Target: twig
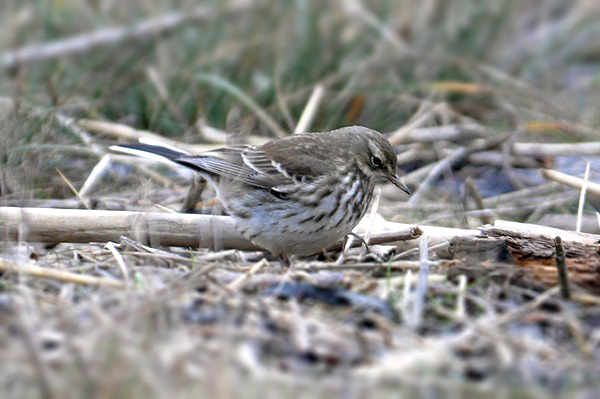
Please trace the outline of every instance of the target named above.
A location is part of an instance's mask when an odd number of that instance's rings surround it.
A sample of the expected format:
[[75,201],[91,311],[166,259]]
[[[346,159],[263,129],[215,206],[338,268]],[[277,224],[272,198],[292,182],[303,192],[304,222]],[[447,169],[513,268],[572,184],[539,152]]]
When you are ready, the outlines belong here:
[[[111,162],[110,155],[106,153],[101,159],[94,167],[88,176],[86,180],[79,191],[79,195],[82,197],[86,197],[92,190],[99,180],[108,166],[109,166]],[[88,209],[90,208],[86,206]]]
[[467,282],[467,275],[461,274],[458,278],[459,283],[458,286],[458,291],[456,303],[455,317],[459,320],[463,320],[466,318],[465,303],[465,294]]
[[431,117],[439,112],[445,105],[441,103],[433,105],[429,102],[423,102],[409,121],[409,122],[390,134],[389,140],[392,145],[396,145],[406,141],[412,131],[427,122]]
[[586,193],[588,184],[590,168],[590,163],[586,161],[586,166],[584,174],[583,183],[581,188],[578,207],[577,218],[576,228],[576,232],[581,232],[581,226]]
[[[392,261],[394,262],[380,263],[360,263],[362,262],[343,264],[338,264],[335,262],[318,262],[303,264],[294,265],[294,270],[311,271],[333,270],[337,271],[346,270],[369,271],[411,271],[409,270],[416,271],[420,269],[420,261]],[[437,268],[440,267],[442,268],[449,263],[447,261],[431,261],[429,266]]]
[[61,179],[65,182],[70,190],[81,202],[85,207],[85,208],[89,209],[91,208],[88,200],[82,197],[72,184],[62,172],[57,168],[55,168],[56,172],[60,175]]
[[[415,254],[419,252],[419,248],[417,247],[402,252],[395,255],[394,254],[393,260],[395,261],[404,257],[407,257]],[[429,251],[445,248],[449,246],[450,242],[446,241],[447,242],[437,243],[439,244],[429,246]]]
[[[368,243],[370,245],[374,245],[387,244],[400,241],[412,240],[418,238],[423,232],[419,226],[411,226],[407,228],[399,229],[396,231],[389,231],[371,232]],[[326,249],[329,251],[333,251],[342,249],[343,242],[339,242]],[[347,249],[361,245],[363,242],[356,242],[353,240],[351,244],[346,244]],[[366,237],[362,237],[364,242]]]
[[126,265],[122,255],[118,252],[113,242],[109,241],[104,248],[108,250],[112,254],[116,261],[123,276],[126,286],[130,283],[129,273],[128,273]]
[[346,236],[346,240],[342,247],[341,252],[339,256],[336,261],[336,265],[341,265],[345,260],[345,255],[350,248],[354,245],[354,241],[359,237],[357,233],[352,232]]
[[519,179],[518,179],[516,174],[515,174],[512,166],[514,157],[511,154],[512,143],[514,142],[515,136],[511,135],[507,141],[502,146],[502,163],[501,167],[510,183],[515,189],[521,189],[525,188],[524,183]]
[[[468,193],[474,201],[477,209],[481,210],[485,209],[482,199],[472,178],[470,177],[465,180],[465,186]],[[489,224],[493,222],[492,218],[488,217],[485,213],[481,213],[479,217],[483,224]]]
[[260,269],[269,264],[264,257],[259,262],[255,263],[248,271],[227,285],[227,288],[233,291],[238,290],[241,285],[253,275],[257,273]]
[[512,147],[512,152],[517,155],[520,155],[536,157],[562,155],[572,155],[576,156],[591,155],[600,155],[600,142],[589,142],[569,144],[565,143],[527,143],[521,142],[519,143],[514,143]]
[[556,264],[558,271],[558,276],[561,290],[561,294],[563,298],[569,300],[571,296],[567,270],[564,250],[560,236],[556,236],[554,239],[555,247],[555,254]]
[[445,158],[441,160],[430,170],[428,175],[422,183],[418,187],[407,202],[412,204],[419,202],[424,193],[428,190],[433,183],[444,171],[448,169],[454,164],[465,157],[467,153],[467,148],[461,147]]
[[103,149],[98,144],[94,142],[89,132],[85,129],[80,126],[76,125],[75,119],[64,115],[60,113],[56,113],[54,117],[58,124],[68,129],[80,138],[81,142],[83,143],[90,149],[95,153],[99,155],[103,153]]
[[47,278],[69,283],[98,286],[105,286],[115,288],[125,288],[126,286],[122,281],[73,273],[45,267],[41,267],[33,265],[26,265],[20,264],[4,259],[0,258],[0,271],[17,274],[24,274],[33,277]]
[[479,228],[485,235],[494,236],[513,235],[526,236],[530,235],[535,236],[542,236],[551,237],[560,236],[563,242],[574,242],[580,244],[594,246],[599,242],[600,236],[586,233],[578,233],[574,231],[563,230],[546,226],[501,220],[496,220],[492,226],[488,225]]
[[600,184],[595,183],[587,181],[583,179],[572,176],[554,170],[546,169],[542,171],[542,175],[548,180],[552,180],[577,189],[581,189],[586,185],[586,191],[596,196],[600,196]]
[[528,200],[533,197],[540,196],[544,196],[560,190],[562,186],[555,182],[549,182],[549,183],[529,188],[519,190],[483,199],[483,202],[486,208],[490,208],[499,205],[516,201],[522,199],[526,199]]
[[324,93],[324,86],[318,83],[313,90],[309,99],[303,111],[294,131],[294,133],[303,133],[308,131],[309,127],[314,119]]

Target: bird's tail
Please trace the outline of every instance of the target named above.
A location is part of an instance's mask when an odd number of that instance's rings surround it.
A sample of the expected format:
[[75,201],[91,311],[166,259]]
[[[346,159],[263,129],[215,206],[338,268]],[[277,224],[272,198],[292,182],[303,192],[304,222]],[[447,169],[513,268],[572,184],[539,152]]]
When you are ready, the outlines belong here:
[[117,152],[149,158],[153,159],[157,159],[162,161],[167,160],[172,161],[183,156],[190,155],[187,152],[176,147],[156,141],[144,138],[140,138],[140,144],[126,145],[114,145],[109,147],[110,150]]

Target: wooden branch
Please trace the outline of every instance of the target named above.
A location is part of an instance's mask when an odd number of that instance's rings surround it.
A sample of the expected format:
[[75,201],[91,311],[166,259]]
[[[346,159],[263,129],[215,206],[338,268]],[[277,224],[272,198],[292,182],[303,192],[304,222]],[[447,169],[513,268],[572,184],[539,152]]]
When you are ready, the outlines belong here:
[[559,283],[558,274],[556,268],[556,243],[557,237],[561,242],[570,281],[594,292],[600,292],[600,258],[598,254],[600,247],[600,235],[578,233],[574,231],[563,230],[537,225],[503,221],[496,221],[493,226],[482,226],[483,233],[494,240],[502,239],[506,249],[518,265],[529,272],[532,277],[543,284],[551,286]]
[[259,250],[261,249],[244,238],[235,230],[231,218],[224,216],[177,214],[117,211],[32,208],[0,207],[0,239],[15,241],[36,241],[51,244],[66,242],[80,243],[113,241],[118,242],[122,235],[153,246],[170,246],[219,248],[233,248],[243,250]]
[[[258,251],[263,250],[246,239],[235,230],[233,220],[227,216],[142,212],[68,209],[0,207],[0,240],[43,242],[49,244],[56,244],[65,242],[78,243],[120,241],[122,235],[153,246],[200,247],[214,249],[233,249]],[[384,231],[372,231],[370,240],[372,244],[383,244],[415,239],[422,233],[421,228],[413,225],[397,225],[393,223]],[[331,247],[338,250],[342,245],[341,241]],[[427,231],[433,231],[426,227]]]
[[577,156],[588,155],[600,155],[600,142],[588,142],[568,144],[562,143],[533,143],[520,142],[512,144],[512,152],[517,155],[532,156],[538,156],[573,155]]
[[[369,245],[373,245],[390,244],[395,242],[413,240],[419,238],[424,232],[417,226],[413,226],[406,229],[395,231],[371,232],[369,240]],[[341,250],[344,242],[340,241],[327,248],[328,251],[334,251]],[[363,243],[359,240],[355,240],[350,247],[360,247]]]
[[582,189],[585,182],[585,184],[589,193],[596,196],[600,196],[600,184],[596,183],[590,181],[584,182],[584,179],[572,176],[564,173],[549,169],[542,170],[542,174],[546,179],[558,182],[573,188]]
[[560,236],[556,236],[554,240],[555,248],[555,254],[556,264],[558,272],[558,277],[561,289],[561,294],[563,298],[568,300],[571,297],[570,288],[564,250]]
[[525,236],[543,236],[550,239],[559,235],[563,242],[572,243],[576,243],[593,246],[600,244],[600,235],[584,233],[578,233],[574,231],[559,229],[541,225],[521,223],[502,220],[496,220],[493,225],[482,226],[480,229],[485,235],[492,236],[512,236],[516,235]]

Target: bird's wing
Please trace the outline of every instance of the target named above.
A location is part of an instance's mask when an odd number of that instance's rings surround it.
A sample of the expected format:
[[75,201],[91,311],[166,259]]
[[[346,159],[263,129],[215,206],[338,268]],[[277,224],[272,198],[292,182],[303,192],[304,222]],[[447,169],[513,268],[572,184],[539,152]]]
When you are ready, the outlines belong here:
[[[254,186],[270,189],[278,186],[292,184],[293,182],[290,176],[278,170],[264,155],[258,155],[263,153],[255,147],[249,146],[233,146],[208,152],[195,156],[180,156],[173,161],[197,170],[206,172],[238,181]],[[247,159],[247,153],[251,154]]]
[[317,136],[298,134],[281,139],[271,141],[259,146],[232,146],[204,153],[197,156],[183,156],[176,159],[174,161],[192,168],[233,179],[250,185],[276,190],[281,192],[290,190],[301,182],[305,183],[318,180],[331,173],[333,166],[322,152],[324,147]]
[[[241,154],[244,161],[248,166],[258,172],[280,180],[286,179],[290,182],[297,181],[315,180],[331,172],[332,166],[323,153],[323,146],[317,135],[311,134],[295,134],[285,138],[268,142],[259,147],[248,147]],[[286,180],[281,182],[285,184]]]

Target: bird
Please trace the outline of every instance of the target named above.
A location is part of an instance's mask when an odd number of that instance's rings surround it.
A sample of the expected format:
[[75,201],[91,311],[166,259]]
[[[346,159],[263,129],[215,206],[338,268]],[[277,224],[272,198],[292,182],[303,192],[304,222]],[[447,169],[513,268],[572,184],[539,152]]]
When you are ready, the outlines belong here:
[[238,232],[255,244],[286,261],[290,255],[304,256],[317,254],[351,233],[366,212],[372,197],[375,185],[380,182],[390,182],[410,196],[409,190],[397,173],[397,157],[392,146],[382,133],[360,126],[349,126],[326,132],[296,134],[270,140],[260,145],[233,145],[193,155],[172,146],[151,144],[115,145],[110,150],[139,155],[158,156],[194,170],[207,180],[214,188],[218,199],[226,211],[233,219]]

